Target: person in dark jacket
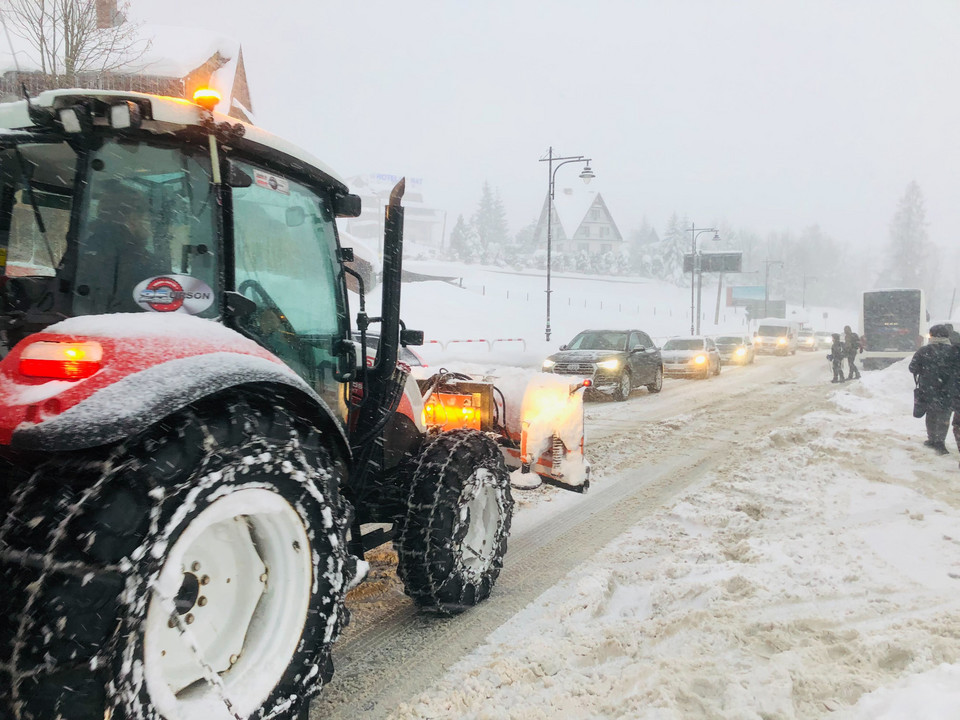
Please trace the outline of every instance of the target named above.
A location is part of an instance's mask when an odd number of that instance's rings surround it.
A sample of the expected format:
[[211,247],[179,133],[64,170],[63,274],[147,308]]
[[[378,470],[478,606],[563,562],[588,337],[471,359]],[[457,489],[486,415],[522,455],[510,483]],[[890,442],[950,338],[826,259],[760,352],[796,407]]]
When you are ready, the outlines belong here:
[[843,342],[846,357],[848,364],[848,379],[858,379],[862,376],[856,366],[855,361],[857,354],[862,351],[859,335],[853,332],[849,326],[845,326]]
[[81,245],[88,262],[95,263],[106,282],[103,286],[107,289],[106,310],[110,312],[134,312],[142,310],[133,297],[133,290],[138,283],[153,276],[169,272],[169,263],[160,262],[148,248],[152,234],[148,199],[143,192],[114,180],[105,181],[99,200],[97,217],[89,225],[89,233]]
[[951,388],[951,407],[953,412],[952,431],[959,450],[960,450],[960,333],[956,332],[951,324],[944,324],[948,329],[948,336],[950,344],[953,349],[953,370]]
[[831,347],[831,351],[827,358],[832,362],[833,376],[832,383],[843,382],[845,379],[843,373],[843,361],[845,354],[845,349],[838,333],[832,333],[833,342]]
[[929,342],[917,350],[910,362],[909,369],[913,375],[919,389],[917,400],[923,407],[928,439],[923,443],[942,455],[949,453],[945,445],[945,440],[954,406],[957,380],[957,348],[950,343],[949,337],[950,329],[945,325],[940,324],[931,326]]

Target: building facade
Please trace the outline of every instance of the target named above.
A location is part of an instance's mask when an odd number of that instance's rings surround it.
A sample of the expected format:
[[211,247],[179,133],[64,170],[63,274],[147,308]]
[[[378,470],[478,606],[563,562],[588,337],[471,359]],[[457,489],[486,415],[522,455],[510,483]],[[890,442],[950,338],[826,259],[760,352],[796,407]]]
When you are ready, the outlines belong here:
[[[626,252],[626,245],[609,209],[599,192],[576,188],[564,188],[556,191],[552,204],[551,237],[551,250],[556,253],[578,253],[585,252],[589,255]],[[536,247],[545,247],[547,240],[547,226],[548,198],[545,198],[535,233]]]

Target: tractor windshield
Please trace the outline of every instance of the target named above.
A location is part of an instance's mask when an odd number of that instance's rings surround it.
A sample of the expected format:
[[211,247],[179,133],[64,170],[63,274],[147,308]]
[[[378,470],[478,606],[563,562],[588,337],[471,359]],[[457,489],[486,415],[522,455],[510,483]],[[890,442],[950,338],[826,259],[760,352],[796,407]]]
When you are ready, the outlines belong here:
[[66,142],[23,142],[0,152],[0,217],[9,218],[7,238],[0,222],[0,248],[6,248],[6,264],[0,263],[4,280],[5,313],[25,318],[48,310],[43,303],[56,306],[59,317],[122,312],[185,312],[211,318],[218,313],[216,292],[216,225],[208,156],[201,150],[195,156],[182,148],[113,137],[79,152]]

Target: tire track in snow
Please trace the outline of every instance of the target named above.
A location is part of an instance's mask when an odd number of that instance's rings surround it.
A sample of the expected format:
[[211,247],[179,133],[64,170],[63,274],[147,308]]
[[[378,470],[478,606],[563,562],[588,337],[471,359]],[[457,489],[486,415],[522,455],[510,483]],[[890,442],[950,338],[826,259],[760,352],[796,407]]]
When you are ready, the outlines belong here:
[[[717,472],[728,462],[743,460],[737,450],[791,419],[826,404],[825,398],[834,387],[824,383],[825,369],[799,357],[774,359],[769,371],[752,376],[752,368],[704,381],[691,381],[674,403],[667,395],[631,398],[629,402],[589,407],[587,426],[587,447],[598,476],[589,493],[564,504],[542,521],[511,536],[505,566],[489,600],[461,615],[450,618],[419,614],[398,583],[380,605],[360,611],[332,652],[336,670],[333,680],[313,702],[310,719],[380,718],[433,684],[454,663],[482,643],[485,637],[630,527]],[[618,418],[612,424],[596,417],[607,411]],[[594,423],[607,425],[592,442]],[[726,392],[719,391],[726,377],[731,378]],[[638,448],[638,432],[649,441]],[[648,401],[653,412],[640,414]]]

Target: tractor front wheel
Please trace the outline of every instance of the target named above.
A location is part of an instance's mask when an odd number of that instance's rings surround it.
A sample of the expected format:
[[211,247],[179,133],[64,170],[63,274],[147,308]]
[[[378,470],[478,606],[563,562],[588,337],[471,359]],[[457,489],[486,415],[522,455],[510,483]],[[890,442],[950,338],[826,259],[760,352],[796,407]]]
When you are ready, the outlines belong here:
[[398,556],[398,572],[407,593],[422,608],[442,614],[455,614],[479,603],[488,596],[500,573],[507,545],[513,507],[509,478],[500,449],[487,435],[473,430],[455,430],[429,439],[409,469],[409,493],[406,516],[401,520],[396,545]]

